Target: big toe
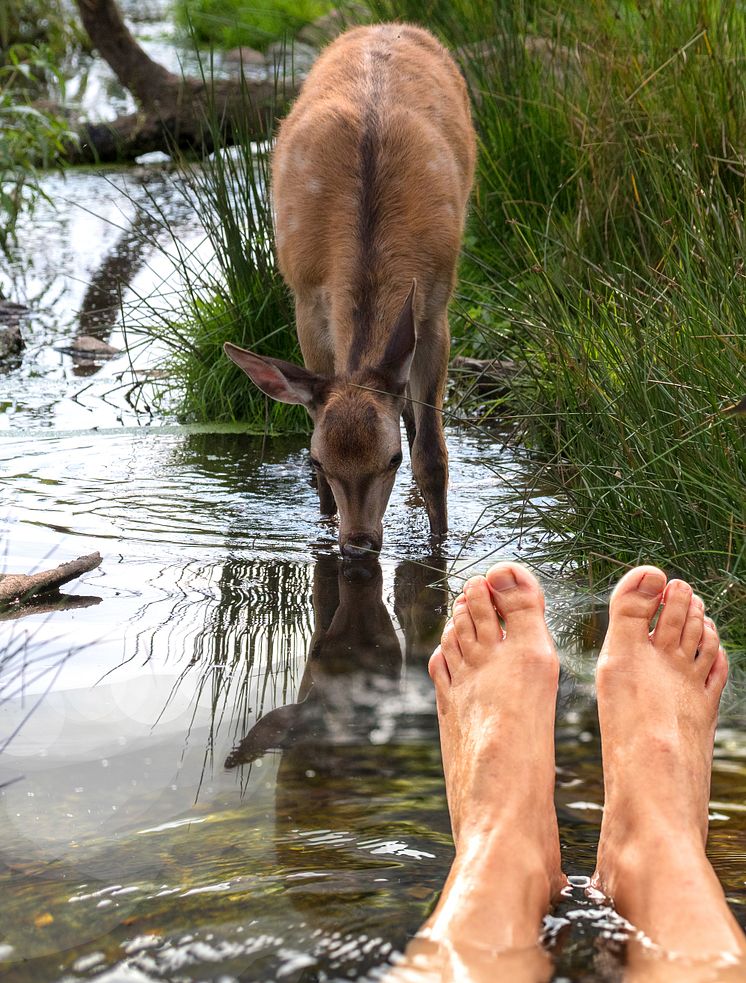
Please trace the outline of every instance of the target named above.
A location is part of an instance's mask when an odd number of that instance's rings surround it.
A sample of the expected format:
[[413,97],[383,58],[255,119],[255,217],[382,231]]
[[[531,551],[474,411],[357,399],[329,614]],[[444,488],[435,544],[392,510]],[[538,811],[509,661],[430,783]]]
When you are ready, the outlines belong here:
[[667,579],[663,571],[653,566],[639,566],[627,572],[620,580],[612,594],[609,606],[609,631],[622,631],[630,642],[643,640],[648,636],[652,619],[660,606]]
[[497,564],[487,572],[486,578],[491,590],[494,605],[505,626],[506,639],[513,640],[518,636],[533,638],[547,636],[544,614],[545,603],[543,591],[535,577],[524,567],[519,564],[506,562]]

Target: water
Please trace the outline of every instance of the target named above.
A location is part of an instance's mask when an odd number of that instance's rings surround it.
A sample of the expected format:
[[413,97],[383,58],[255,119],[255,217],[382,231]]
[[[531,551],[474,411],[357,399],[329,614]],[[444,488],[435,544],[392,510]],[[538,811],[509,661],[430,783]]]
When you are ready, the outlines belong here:
[[[33,309],[24,325],[27,351],[0,376],[0,528],[4,569],[28,572],[99,549],[103,565],[66,589],[62,599],[0,623],[0,970],[5,981],[314,980],[371,979],[418,929],[437,897],[453,855],[439,755],[434,700],[425,668],[453,595],[465,577],[498,557],[531,560],[539,531],[517,532],[515,498],[526,478],[497,438],[450,429],[452,533],[439,554],[429,549],[425,516],[406,459],[391,499],[381,562],[358,566],[337,558],[334,526],[318,518],[303,439],[261,441],[232,428],[186,428],[136,412],[127,397],[131,381],[125,355],[98,366],[69,353],[75,336],[92,334],[122,348],[118,293],[168,305],[176,288],[159,226],[148,227],[148,203],[156,200],[179,230],[180,247],[205,253],[204,237],[166,170],[140,168],[46,178],[51,200],[21,227],[18,254],[0,273],[0,286]],[[584,891],[594,863],[602,803],[600,751],[592,685],[594,661],[605,627],[605,600],[579,591],[570,579],[545,572],[551,626],[559,642],[563,667],[558,717],[558,805],[565,867],[576,885],[545,925],[557,981],[618,979],[625,927]],[[746,718],[744,685],[739,676],[729,686],[717,742],[711,809],[710,854],[740,923],[746,926]]]
[[[0,953],[9,980],[309,980],[362,978],[404,947],[437,896],[452,857],[432,691],[425,669],[453,592],[484,555],[530,558],[531,542],[515,543],[501,471],[518,478],[508,456],[482,438],[451,430],[453,530],[442,556],[429,553],[423,512],[405,465],[391,501],[381,562],[361,567],[337,559],[331,525],[318,519],[302,441],[262,442],[237,432],[207,433],[167,427],[74,433],[42,428],[2,441],[2,507],[7,567],[30,569],[99,549],[102,567],[68,588],[68,609],[36,612],[2,625],[6,654],[0,677],[0,893],[5,901]],[[551,624],[561,643],[563,670],[558,727],[558,804],[566,869],[581,878],[592,872],[602,801],[599,746],[591,683],[595,653],[604,629],[604,606],[548,579]],[[746,775],[742,688],[733,687],[719,734],[713,788],[711,854],[737,914],[746,925],[743,852]],[[547,925],[558,952],[558,980],[597,964],[599,980],[616,971],[619,925],[578,886]]]

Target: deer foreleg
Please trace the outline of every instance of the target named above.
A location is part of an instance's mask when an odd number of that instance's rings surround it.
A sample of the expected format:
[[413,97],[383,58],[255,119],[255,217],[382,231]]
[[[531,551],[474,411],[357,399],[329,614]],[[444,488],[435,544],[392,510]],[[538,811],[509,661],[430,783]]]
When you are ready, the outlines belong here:
[[411,456],[414,476],[426,506],[432,537],[442,537],[448,530],[447,509],[448,455],[443,430],[442,409],[447,372],[449,341],[447,321],[444,314],[440,323],[429,330],[424,325],[420,335],[424,344],[418,344],[410,378],[410,389],[415,426],[415,435]]

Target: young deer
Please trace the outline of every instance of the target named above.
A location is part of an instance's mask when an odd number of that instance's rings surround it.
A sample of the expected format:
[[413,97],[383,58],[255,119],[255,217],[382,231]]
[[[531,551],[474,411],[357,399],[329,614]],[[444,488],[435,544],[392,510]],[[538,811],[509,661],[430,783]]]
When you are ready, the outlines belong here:
[[447,530],[447,455],[441,416],[450,344],[447,316],[475,162],[475,138],[465,84],[448,52],[427,32],[401,23],[351,29],[327,48],[315,64],[277,139],[272,172],[278,266],[294,294],[298,335],[305,368],[228,345],[224,349],[264,393],[279,401],[305,404],[315,424],[310,448],[323,515],[338,512],[341,553],[354,557],[381,550],[383,516],[401,458],[400,417],[404,416],[414,475],[426,505],[432,536],[441,537]]

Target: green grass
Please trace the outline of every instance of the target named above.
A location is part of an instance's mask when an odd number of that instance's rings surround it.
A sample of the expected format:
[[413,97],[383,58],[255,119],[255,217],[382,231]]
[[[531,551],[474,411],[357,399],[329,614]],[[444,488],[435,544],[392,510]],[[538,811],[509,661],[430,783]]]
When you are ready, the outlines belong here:
[[36,73],[52,77],[56,72],[47,49],[25,45],[16,45],[0,51],[0,255],[6,252],[13,241],[18,220],[22,212],[31,210],[38,199],[44,196],[41,179],[42,169],[58,165],[57,156],[67,142],[74,138],[65,120],[52,109],[40,109],[33,104],[33,89],[28,88],[25,81]]
[[[457,53],[470,84],[480,145],[478,172],[453,320],[455,350],[473,355],[515,359],[519,373],[506,396],[478,403],[462,383],[453,391],[451,407],[485,422],[511,423],[516,446],[534,471],[536,488],[526,496],[527,521],[534,523],[538,511],[548,532],[545,558],[564,565],[602,589],[629,564],[647,560],[693,579],[736,638],[746,636],[741,610],[746,599],[746,444],[743,418],[722,413],[746,392],[746,87],[746,7],[721,0],[548,0],[544,3],[452,4],[442,0],[374,0],[374,17],[398,16],[433,27]],[[224,337],[248,345],[279,338],[292,358],[292,314],[271,260],[271,218],[261,202],[267,160],[243,153],[208,166],[194,192],[214,221],[209,234],[218,247],[220,278],[195,304],[196,345],[206,369],[188,377],[191,355],[183,364],[193,415],[256,412],[240,395],[205,399],[205,380],[223,393],[226,367],[216,353]],[[234,217],[226,187],[242,188],[244,215]],[[297,423],[274,419],[273,428]],[[233,336],[234,323],[247,333]]]
[[[721,411],[746,393],[746,89],[742,84],[746,55],[746,8],[723,0],[648,0],[524,3],[454,7],[440,0],[375,0],[378,17],[400,16],[433,28],[458,55],[470,84],[480,144],[480,162],[453,320],[456,348],[466,354],[515,359],[519,373],[509,393],[489,402],[470,403],[482,423],[494,419],[514,425],[514,442],[534,471],[536,488],[526,496],[528,522],[539,516],[550,534],[543,558],[564,564],[603,589],[629,564],[647,561],[692,578],[735,637],[746,638],[742,612],[746,594],[746,421]],[[453,394],[461,412],[470,408],[468,391]]]
[[[247,93],[245,115],[234,123],[235,146],[225,148],[220,121],[215,114],[206,120],[216,152],[198,163],[180,158],[180,186],[187,206],[196,212],[205,231],[210,257],[206,263],[181,248],[176,230],[172,247],[165,250],[183,283],[176,308],[166,314],[139,301],[129,318],[133,331],[167,348],[165,385],[160,387],[160,398],[185,422],[246,422],[255,432],[271,434],[308,431],[310,422],[304,408],[270,401],[222,351],[227,341],[264,355],[302,362],[294,324],[293,302],[274,262],[272,214],[267,193],[271,126],[260,143],[253,142],[253,110]],[[153,201],[153,219],[168,223],[157,211],[157,202]]]
[[313,21],[330,10],[333,5],[327,0],[262,0],[258,5],[252,0],[176,0],[175,9],[177,22],[184,28],[201,44],[224,48],[243,46],[263,50],[272,42],[292,35],[306,24]]

